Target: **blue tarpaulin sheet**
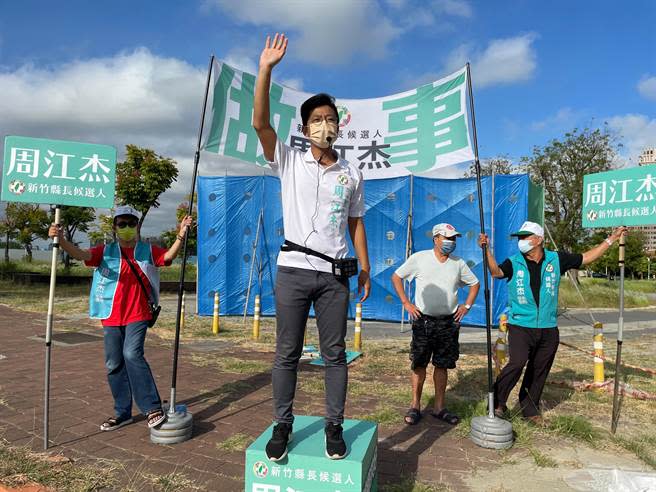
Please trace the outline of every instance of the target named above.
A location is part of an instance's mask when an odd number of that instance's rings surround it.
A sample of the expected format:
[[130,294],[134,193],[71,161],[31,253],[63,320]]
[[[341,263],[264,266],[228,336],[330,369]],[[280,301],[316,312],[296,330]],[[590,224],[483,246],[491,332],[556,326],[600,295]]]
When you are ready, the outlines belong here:
[[[275,315],[274,289],[277,255],[284,240],[279,179],[273,176],[227,176],[217,177],[201,176],[198,181],[198,314],[212,315],[215,290],[221,294],[221,315],[239,315],[244,311],[253,254],[255,254],[248,313],[253,314],[255,294],[261,295],[261,311],[263,315]],[[461,234],[454,254],[464,258],[482,282],[483,267],[481,251],[477,244],[480,227],[476,179],[440,179],[405,176],[404,177],[365,181],[366,214],[365,220],[371,266],[372,295],[363,305],[363,319],[400,321],[402,309],[391,282],[391,274],[404,262],[409,233],[410,252],[432,248],[431,230],[435,223],[450,222]],[[516,241],[509,237],[529,215],[529,177],[524,174],[484,177],[482,181],[483,206],[486,231],[490,234],[494,227],[493,248],[497,260],[501,261],[516,252]],[[496,279],[492,286],[493,323],[506,308],[507,296],[505,281]],[[484,326],[485,321],[483,288],[466,320],[467,324]],[[351,280],[351,318],[355,312],[357,282],[355,276]],[[464,302],[467,289],[461,289],[460,298]]]

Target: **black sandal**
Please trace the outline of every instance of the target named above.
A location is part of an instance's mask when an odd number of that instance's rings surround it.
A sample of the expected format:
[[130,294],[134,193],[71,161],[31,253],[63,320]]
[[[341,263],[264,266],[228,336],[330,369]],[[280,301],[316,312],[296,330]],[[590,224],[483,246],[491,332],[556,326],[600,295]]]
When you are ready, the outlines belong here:
[[146,417],[149,428],[153,428],[158,426],[162,424],[166,420],[166,416],[161,409],[157,409],[147,414]]
[[435,413],[437,412],[432,411],[431,414],[433,417],[443,421],[451,425],[456,425],[460,422],[460,418],[455,414],[451,413],[445,408],[439,412]]
[[130,417],[124,419],[120,419],[117,417],[110,417],[103,422],[100,426],[100,431],[112,431],[117,429],[125,425],[127,425],[133,422],[133,419]]
[[421,414],[418,408],[410,408],[405,415],[404,420],[407,425],[415,425],[419,422],[421,418]]

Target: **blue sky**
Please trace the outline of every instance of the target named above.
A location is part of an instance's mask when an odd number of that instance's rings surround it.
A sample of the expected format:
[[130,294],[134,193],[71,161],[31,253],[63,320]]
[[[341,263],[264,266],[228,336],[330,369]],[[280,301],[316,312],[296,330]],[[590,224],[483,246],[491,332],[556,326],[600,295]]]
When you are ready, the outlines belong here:
[[[645,145],[656,146],[656,1],[528,1],[484,2],[445,0],[228,1],[224,0],[81,2],[3,1],[0,30],[0,133],[106,142],[122,149],[127,142],[150,147],[188,166],[192,158],[207,60],[211,53],[247,71],[254,71],[265,34],[283,30],[291,37],[288,53],[273,77],[308,92],[326,91],[343,98],[368,98],[400,92],[442,76],[471,60],[481,157],[508,155],[515,160],[575,127],[602,125],[605,120],[623,141],[622,161],[631,164]],[[165,202],[177,203],[189,185],[183,174]],[[151,229],[155,231],[171,213],[164,208],[153,215]]]

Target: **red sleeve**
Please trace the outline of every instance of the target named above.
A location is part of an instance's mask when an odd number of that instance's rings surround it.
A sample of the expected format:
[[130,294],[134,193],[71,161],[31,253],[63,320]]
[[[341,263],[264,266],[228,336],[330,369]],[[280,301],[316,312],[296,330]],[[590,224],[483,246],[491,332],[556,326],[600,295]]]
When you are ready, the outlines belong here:
[[168,250],[166,248],[162,248],[154,245],[151,245],[153,259],[155,266],[159,267],[164,266],[170,266],[172,262],[170,261],[166,261],[164,257]]
[[104,250],[104,245],[101,245],[94,247],[89,250],[92,256],[90,260],[84,262],[86,266],[93,267],[98,267],[102,261]]

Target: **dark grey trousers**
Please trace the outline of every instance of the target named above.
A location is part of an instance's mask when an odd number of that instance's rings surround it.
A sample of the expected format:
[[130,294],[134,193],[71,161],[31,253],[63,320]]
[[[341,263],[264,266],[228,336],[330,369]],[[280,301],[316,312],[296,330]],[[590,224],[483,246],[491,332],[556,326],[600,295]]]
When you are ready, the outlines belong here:
[[280,423],[293,423],[293,402],[296,388],[298,363],[302,352],[306,324],[311,304],[314,304],[319,335],[321,355],[325,363],[326,413],[326,421],[335,424],[342,424],[347,389],[348,371],[346,363],[345,341],[349,295],[348,279],[339,279],[330,273],[304,269],[278,266],[275,293],[277,329],[276,336],[276,354],[272,374],[274,406],[274,419]]

